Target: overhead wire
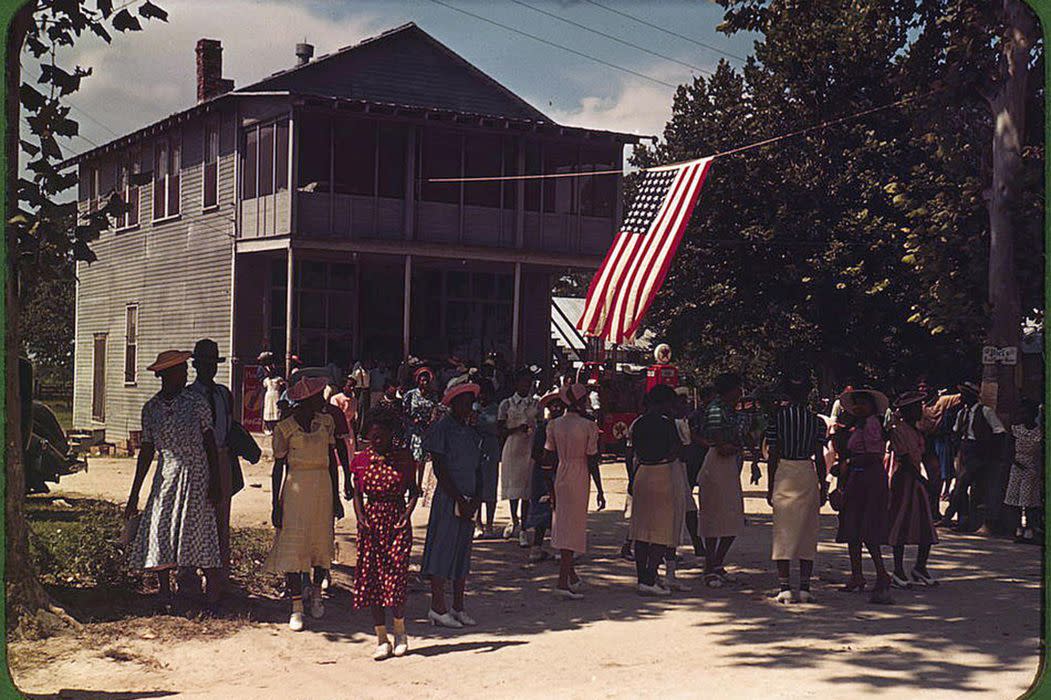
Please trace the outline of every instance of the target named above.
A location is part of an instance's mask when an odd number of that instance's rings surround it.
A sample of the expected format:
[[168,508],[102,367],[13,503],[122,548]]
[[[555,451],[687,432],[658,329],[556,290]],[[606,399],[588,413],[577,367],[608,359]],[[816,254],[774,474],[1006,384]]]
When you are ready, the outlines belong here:
[[646,74],[612,63],[577,50],[540,37],[458,7],[441,0],[429,0],[432,2],[452,10],[509,31],[532,39],[536,41],[562,50],[622,72],[636,76],[660,85],[674,89],[679,87],[675,85]]
[[645,47],[622,39],[618,37],[577,22],[519,0],[509,0],[515,4],[519,5],[572,26],[608,39],[667,61],[673,62],[704,74],[713,75],[712,71],[654,51]]
[[628,13],[608,6],[593,0],[585,0],[585,1],[608,12],[619,15],[643,25],[671,35],[725,56],[743,62],[747,60],[743,57],[739,56],[697,40],[670,30]]

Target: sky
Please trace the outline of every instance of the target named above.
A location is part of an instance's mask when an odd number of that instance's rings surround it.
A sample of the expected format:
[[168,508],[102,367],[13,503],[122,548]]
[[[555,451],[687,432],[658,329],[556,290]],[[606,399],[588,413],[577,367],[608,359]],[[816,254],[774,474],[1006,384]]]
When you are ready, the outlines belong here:
[[[83,135],[64,144],[72,156],[195,104],[195,42],[203,37],[222,41],[224,75],[240,87],[295,64],[294,44],[304,41],[314,44],[317,57],[412,20],[420,27],[556,121],[568,125],[659,136],[670,115],[674,86],[713,69],[722,58],[739,67],[741,57],[751,54],[753,35],[726,36],[714,30],[722,18],[722,9],[710,0],[655,2],[596,1],[725,52],[720,53],[619,16],[585,0],[494,0],[440,0],[445,3],[668,84],[664,85],[573,54],[463,14],[432,0],[359,0],[351,3],[328,0],[153,0],[169,14],[168,22],[144,21],[144,31],[114,35],[112,45],[90,35],[58,53],[59,63],[92,68],[92,73],[70,100]],[[675,60],[660,58],[535,12],[527,4]],[[27,54],[23,59],[27,81],[35,81],[39,71]]]

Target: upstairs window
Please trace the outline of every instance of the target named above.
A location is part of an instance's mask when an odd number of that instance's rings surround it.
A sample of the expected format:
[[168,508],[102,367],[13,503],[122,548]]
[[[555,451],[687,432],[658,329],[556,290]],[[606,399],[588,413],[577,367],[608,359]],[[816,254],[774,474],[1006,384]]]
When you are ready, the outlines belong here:
[[335,193],[369,196],[375,195],[376,175],[377,132],[376,122],[364,120],[337,120],[335,124],[334,159]]
[[217,120],[211,120],[205,124],[204,137],[203,192],[202,206],[206,209],[218,205],[218,170],[219,148],[219,124]]
[[[465,166],[464,178],[490,178],[501,174],[503,154],[500,137],[483,134],[471,134],[466,137],[464,158]],[[499,207],[501,203],[501,181],[492,181],[464,182],[464,203],[470,206]]]
[[116,191],[128,208],[126,212],[116,218],[115,228],[120,229],[137,226],[139,222],[139,189],[137,179],[140,172],[139,156],[137,151],[132,151],[116,166],[115,181],[115,187]]
[[180,136],[176,135],[168,139],[163,139],[155,144],[154,153],[153,204],[153,220],[157,221],[178,215],[180,211],[180,197],[181,147]]
[[461,183],[440,183],[428,182],[428,178],[462,178],[462,137],[459,133],[443,130],[423,130],[421,152],[421,172],[423,180],[421,184],[421,197],[422,201],[460,204]]
[[248,199],[269,195],[288,188],[288,121],[281,121],[250,127],[244,130],[244,152],[242,158],[242,188],[243,198]]

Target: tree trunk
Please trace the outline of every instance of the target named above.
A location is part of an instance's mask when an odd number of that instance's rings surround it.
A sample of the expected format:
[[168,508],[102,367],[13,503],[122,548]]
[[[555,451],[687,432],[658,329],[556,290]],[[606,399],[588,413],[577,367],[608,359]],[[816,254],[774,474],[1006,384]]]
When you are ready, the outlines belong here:
[[[7,548],[5,565],[8,629],[14,627],[26,616],[51,608],[49,599],[39,582],[28,552],[28,527],[25,517],[25,479],[22,448],[18,357],[20,353],[18,282],[17,264],[18,256],[16,228],[7,224],[7,271],[4,290],[6,318],[5,336],[6,422],[5,458],[6,464],[5,517]],[[8,128],[5,143],[7,158],[6,212],[9,219],[17,208],[18,139],[20,71],[18,61],[9,61],[7,67],[5,105]],[[12,21],[8,45],[16,57],[32,18],[33,3],[19,10]]]
[[[1008,32],[1003,44],[1002,81],[995,95],[990,101],[994,127],[992,148],[993,162],[992,186],[989,195],[990,246],[988,278],[988,298],[991,309],[991,321],[988,329],[987,344],[996,347],[1018,347],[1021,339],[1021,306],[1016,271],[1013,218],[1019,198],[1025,113],[1030,54],[1038,34],[1036,20],[1031,11],[1019,0],[1003,0],[1002,16]],[[983,365],[983,382],[996,382],[996,411],[1004,418],[1011,418],[1017,409],[1018,395],[1014,366],[996,365]]]

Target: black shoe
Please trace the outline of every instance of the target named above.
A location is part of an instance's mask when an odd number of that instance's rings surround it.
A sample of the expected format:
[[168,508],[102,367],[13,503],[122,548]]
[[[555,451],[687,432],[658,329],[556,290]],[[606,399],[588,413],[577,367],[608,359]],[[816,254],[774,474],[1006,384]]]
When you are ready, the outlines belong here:
[[635,561],[635,558],[632,549],[631,545],[625,544],[622,548],[620,553],[620,557],[628,561]]

